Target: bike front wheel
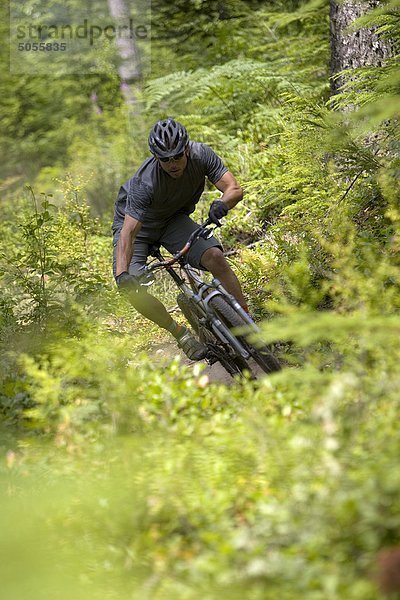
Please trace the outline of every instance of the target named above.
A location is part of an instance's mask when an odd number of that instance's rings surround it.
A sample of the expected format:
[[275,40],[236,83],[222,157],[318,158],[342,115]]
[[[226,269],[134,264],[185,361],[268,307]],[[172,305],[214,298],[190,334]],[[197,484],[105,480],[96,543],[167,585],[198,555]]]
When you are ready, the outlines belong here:
[[250,367],[242,357],[231,354],[229,347],[223,345],[219,339],[204,325],[200,323],[194,302],[184,294],[180,293],[177,298],[177,302],[180,309],[184,315],[201,342],[209,348],[210,353],[208,361],[212,365],[215,361],[219,362],[228,373],[233,377],[236,375],[241,375],[246,371],[250,371]]
[[[248,341],[245,335],[235,335],[235,336],[265,373],[270,373],[278,371],[282,368],[278,360],[271,351],[268,346],[263,346],[259,347]],[[222,321],[231,329],[238,328],[248,327],[248,323],[244,319],[228,302],[222,295],[216,295],[210,299],[209,304]]]

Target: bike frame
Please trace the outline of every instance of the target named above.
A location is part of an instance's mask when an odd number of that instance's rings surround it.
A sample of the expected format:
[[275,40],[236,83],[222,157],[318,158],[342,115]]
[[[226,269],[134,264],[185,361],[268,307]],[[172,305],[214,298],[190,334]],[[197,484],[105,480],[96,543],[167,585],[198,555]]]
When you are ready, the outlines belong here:
[[230,344],[240,356],[245,359],[250,358],[250,355],[237,338],[233,335],[228,327],[220,320],[211,307],[209,303],[212,298],[219,295],[223,297],[228,301],[230,300],[229,295],[217,279],[213,279],[211,283],[204,282],[191,267],[186,265],[182,268],[186,273],[189,279],[197,288],[196,292],[190,289],[185,289],[182,285],[180,289],[187,296],[193,299],[201,315],[199,320],[201,325],[208,326],[220,341]]
[[[207,227],[211,224],[207,219],[206,223],[193,232],[182,250],[175,254],[171,259],[165,260],[158,248],[153,249],[152,254],[159,262],[145,267],[144,271],[148,273],[160,268],[165,269],[172,278],[177,286],[186,297],[194,301],[198,313],[199,323],[212,332],[216,338],[224,344],[228,344],[241,357],[246,360],[250,358],[250,354],[240,341],[218,317],[210,305],[210,300],[217,295],[222,296],[254,331],[259,332],[258,328],[252,319],[243,309],[235,298],[227,292],[218,279],[213,278],[211,283],[205,282],[196,270],[185,262],[184,257],[188,252],[193,243],[201,236],[208,236],[212,234],[212,230]],[[184,272],[185,277],[180,276],[172,266],[179,262],[180,270]]]

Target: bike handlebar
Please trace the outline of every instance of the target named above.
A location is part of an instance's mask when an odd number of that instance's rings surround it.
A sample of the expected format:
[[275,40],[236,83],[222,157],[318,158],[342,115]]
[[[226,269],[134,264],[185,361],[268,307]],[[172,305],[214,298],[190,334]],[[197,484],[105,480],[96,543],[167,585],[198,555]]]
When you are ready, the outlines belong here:
[[153,271],[158,268],[167,268],[171,266],[180,260],[184,256],[188,253],[190,249],[193,244],[199,237],[203,237],[206,233],[210,233],[214,230],[209,228],[209,226],[214,223],[208,218],[199,228],[192,232],[188,240],[182,249],[173,255],[171,259],[164,260],[150,265],[144,265],[141,269],[145,272],[149,273]]

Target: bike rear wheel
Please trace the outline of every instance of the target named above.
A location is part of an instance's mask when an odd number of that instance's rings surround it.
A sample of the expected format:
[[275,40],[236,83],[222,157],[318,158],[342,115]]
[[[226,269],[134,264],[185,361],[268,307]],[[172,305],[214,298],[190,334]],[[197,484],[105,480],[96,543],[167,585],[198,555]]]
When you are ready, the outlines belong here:
[[180,309],[196,334],[197,334],[201,342],[206,344],[210,342],[215,342],[214,338],[211,333],[201,326],[194,302],[184,294],[180,293],[177,297],[177,302]]
[[[248,341],[244,335],[238,335],[234,334],[265,373],[271,373],[281,370],[281,366],[278,360],[267,346],[258,347]],[[218,315],[225,324],[231,329],[242,327],[248,327],[248,323],[244,319],[228,302],[223,296],[216,295],[209,300],[209,305]]]

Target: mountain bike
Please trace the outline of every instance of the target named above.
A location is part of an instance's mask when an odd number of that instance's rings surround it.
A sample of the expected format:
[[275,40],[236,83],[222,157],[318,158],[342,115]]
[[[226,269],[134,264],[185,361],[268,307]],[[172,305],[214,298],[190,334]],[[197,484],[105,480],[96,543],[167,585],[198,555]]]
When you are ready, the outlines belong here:
[[196,240],[201,237],[208,239],[213,234],[215,227],[210,227],[212,221],[208,220],[193,232],[183,248],[167,260],[161,253],[159,245],[151,246],[150,253],[157,261],[143,266],[139,278],[141,285],[152,285],[156,271],[165,270],[171,277],[179,289],[177,304],[199,339],[207,348],[206,362],[211,365],[218,361],[231,376],[242,375],[247,372],[252,376],[254,371],[248,361],[252,358],[266,374],[281,370],[281,365],[268,346],[259,346],[248,339],[253,334],[259,334],[260,330],[254,321],[233,296],[226,291],[219,280],[214,277],[211,282],[205,281],[202,272],[192,267],[186,262],[185,257]]

